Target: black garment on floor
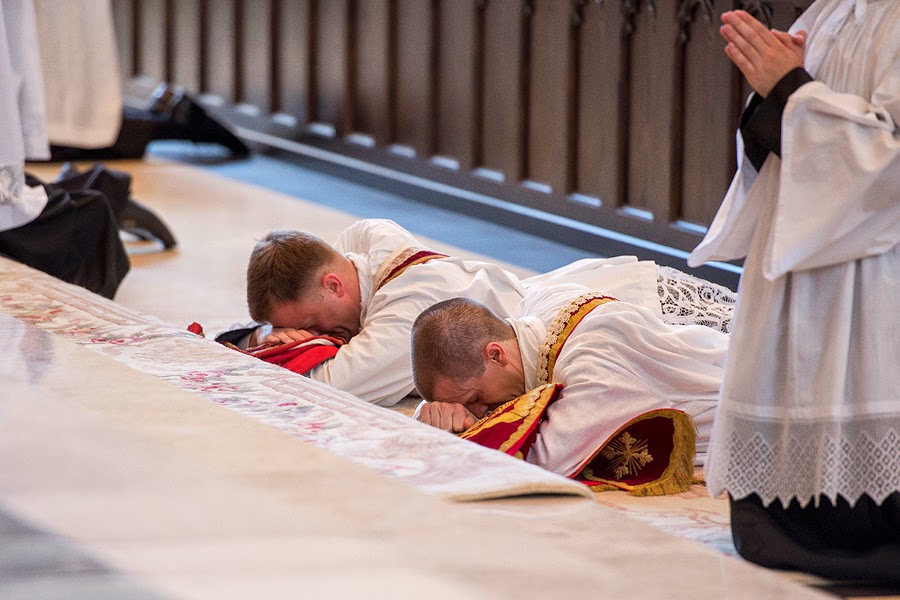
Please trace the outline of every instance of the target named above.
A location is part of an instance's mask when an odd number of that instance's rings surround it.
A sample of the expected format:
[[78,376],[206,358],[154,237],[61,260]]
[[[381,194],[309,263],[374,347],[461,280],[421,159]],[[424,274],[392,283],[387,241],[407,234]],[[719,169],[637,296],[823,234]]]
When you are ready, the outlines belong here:
[[43,185],[49,199],[44,210],[33,221],[16,228],[0,232],[0,254],[111,299],[131,266],[119,235],[119,228],[107,199],[101,192],[90,190],[68,191],[53,184],[45,184],[28,174],[26,178],[29,186]]
[[894,492],[880,506],[864,494],[853,507],[840,496],[835,505],[826,497],[820,497],[818,507],[811,503],[802,508],[795,498],[785,509],[778,500],[765,507],[759,496],[754,494],[739,500],[730,499],[732,536],[738,553],[747,560],[766,567],[802,571],[833,580],[863,580],[882,583],[900,583],[900,493]]
[[152,211],[131,198],[131,175],[123,171],[112,170],[99,163],[83,173],[68,162],[63,167],[54,184],[69,191],[94,190],[101,192],[106,196],[120,229],[146,240],[159,240],[167,250],[173,247],[178,243],[166,224]]
[[247,157],[250,152],[249,148],[224,125],[210,115],[180,87],[162,83],[154,91],[145,108],[123,107],[123,120],[118,136],[112,146],[91,149],[54,145],[50,145],[51,161],[132,159],[142,158],[150,141],[169,139],[218,144],[225,147],[236,157]]

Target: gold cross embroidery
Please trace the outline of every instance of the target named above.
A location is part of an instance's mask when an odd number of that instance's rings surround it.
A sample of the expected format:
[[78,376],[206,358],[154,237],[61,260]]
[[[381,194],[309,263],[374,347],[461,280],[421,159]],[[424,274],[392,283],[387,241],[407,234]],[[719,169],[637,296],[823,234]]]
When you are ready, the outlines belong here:
[[648,449],[648,442],[644,440],[637,440],[626,431],[616,440],[608,444],[601,453],[604,458],[610,460],[615,471],[615,476],[620,479],[625,475],[636,475],[648,463],[652,462],[653,458]]

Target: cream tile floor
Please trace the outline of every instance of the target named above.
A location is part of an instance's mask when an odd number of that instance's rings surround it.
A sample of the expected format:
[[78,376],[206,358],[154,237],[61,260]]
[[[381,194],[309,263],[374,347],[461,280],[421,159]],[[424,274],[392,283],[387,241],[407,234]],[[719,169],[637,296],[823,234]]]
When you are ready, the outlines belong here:
[[[535,498],[462,504],[435,499],[46,334],[28,328],[28,334],[52,350],[51,376],[32,386],[24,377],[7,385],[3,397],[18,401],[0,403],[0,505],[45,529],[67,536],[87,551],[164,595],[197,598],[295,597],[410,598],[610,597],[673,598],[802,598],[829,597],[782,574],[767,571],[686,540],[675,538],[594,502],[569,498]],[[183,327],[196,320],[213,332],[246,320],[243,280],[246,260],[254,241],[273,228],[304,228],[330,241],[355,217],[177,164],[152,159],[111,165],[133,173],[133,196],[160,214],[180,241],[175,251],[136,253],[116,301]],[[171,426],[150,423],[136,407],[151,401],[171,412]],[[23,324],[0,317],[0,330],[6,338]],[[30,169],[48,180],[58,167],[38,164]],[[467,257],[472,254],[434,242],[435,248]],[[277,468],[265,457],[277,457]]]

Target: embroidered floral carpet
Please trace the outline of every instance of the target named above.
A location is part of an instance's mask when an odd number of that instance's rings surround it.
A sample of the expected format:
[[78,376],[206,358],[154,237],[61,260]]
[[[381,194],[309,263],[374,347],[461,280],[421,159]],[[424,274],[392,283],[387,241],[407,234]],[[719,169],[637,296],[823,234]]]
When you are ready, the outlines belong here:
[[491,451],[441,431],[417,423],[402,414],[366,403],[348,394],[235,351],[14,262],[0,257],[0,311],[53,333],[238,412],[380,472],[411,484],[427,492],[460,501],[540,493],[591,495],[585,487],[498,452]]
[[[458,500],[475,500],[535,493],[591,494],[585,487],[506,456],[409,420],[416,402],[405,402],[391,410],[366,404],[352,396],[223,347],[191,333],[0,257],[0,311],[85,347],[342,456],[437,495]],[[726,501],[708,498],[705,487],[697,484],[688,492],[671,496],[638,498],[619,491],[595,494],[598,502],[675,535],[696,541],[733,556]]]

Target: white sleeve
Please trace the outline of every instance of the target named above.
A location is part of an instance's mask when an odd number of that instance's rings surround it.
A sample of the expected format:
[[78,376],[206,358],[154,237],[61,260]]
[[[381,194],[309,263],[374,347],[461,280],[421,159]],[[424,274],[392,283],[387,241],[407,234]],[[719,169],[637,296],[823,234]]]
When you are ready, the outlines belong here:
[[358,335],[354,336],[349,343],[340,348],[336,356],[315,368],[308,374],[311,378],[352,394],[368,402],[383,406],[392,406],[414,390],[409,339],[413,321],[419,312],[412,311],[383,310],[366,324]]
[[781,174],[774,225],[764,267],[765,276],[772,280],[789,271],[811,269],[878,255],[894,247],[900,240],[900,84],[900,59],[898,55],[869,100],[853,95],[836,93],[820,82],[810,82],[791,94],[783,119]]
[[556,362],[552,381],[564,384],[560,398],[549,407],[546,421],[541,424],[538,436],[527,457],[528,461],[566,476],[573,476],[617,429],[632,419],[649,411],[664,408],[675,408],[690,415],[699,429],[697,452],[705,452],[718,398],[728,341],[728,335],[703,326],[670,326],[661,322],[648,311],[619,302],[602,305],[585,317],[568,339]]
[[374,253],[383,253],[385,258],[399,247],[421,246],[420,242],[410,233],[393,221],[385,219],[367,219],[358,221],[343,231],[334,245],[337,250],[343,254],[352,253],[370,255]]

